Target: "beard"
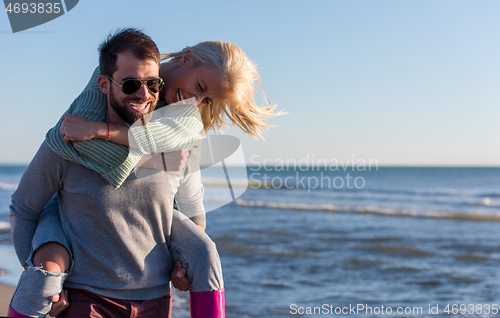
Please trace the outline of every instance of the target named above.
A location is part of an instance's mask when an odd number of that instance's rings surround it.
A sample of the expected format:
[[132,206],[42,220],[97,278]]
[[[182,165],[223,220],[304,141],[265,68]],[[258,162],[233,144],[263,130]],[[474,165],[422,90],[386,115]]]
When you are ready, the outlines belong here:
[[[159,99],[155,98],[151,98],[147,100],[143,100],[141,99],[128,97],[124,99],[123,103],[115,99],[112,86],[110,86],[109,102],[111,107],[118,115],[121,118],[127,123],[131,125],[135,122],[140,119],[147,114],[153,112]],[[147,113],[137,113],[132,111],[127,104],[127,102],[151,102]]]

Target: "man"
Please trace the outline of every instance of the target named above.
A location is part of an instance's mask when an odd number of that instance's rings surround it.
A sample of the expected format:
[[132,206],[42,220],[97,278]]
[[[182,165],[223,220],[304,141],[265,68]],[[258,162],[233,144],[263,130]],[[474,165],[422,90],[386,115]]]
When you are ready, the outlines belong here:
[[[27,169],[12,199],[11,220],[15,247],[21,261],[29,258],[32,240],[40,213],[53,194],[57,192],[61,214],[61,222],[75,261],[65,284],[72,304],[60,317],[95,317],[113,317],[132,312],[139,316],[170,317],[171,307],[169,280],[173,265],[167,244],[172,230],[173,207],[173,191],[163,172],[158,172],[139,178],[135,175],[129,176],[118,189],[109,184],[100,174],[81,165],[64,159],[58,155],[44,142]],[[160,59],[157,47],[150,38],[136,30],[127,29],[118,32],[101,45],[101,74],[97,79],[98,89],[107,95],[109,123],[131,123],[153,111],[157,103],[161,80],[158,76]],[[141,86],[133,92],[128,88],[124,88],[125,80],[141,80]],[[31,272],[39,274],[42,270],[31,265]],[[105,54],[109,49],[114,54]]]

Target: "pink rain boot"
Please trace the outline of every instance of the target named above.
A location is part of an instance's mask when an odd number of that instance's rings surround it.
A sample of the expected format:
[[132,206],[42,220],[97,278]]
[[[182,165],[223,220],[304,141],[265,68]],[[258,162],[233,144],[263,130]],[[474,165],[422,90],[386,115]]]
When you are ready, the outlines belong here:
[[7,317],[12,318],[33,318],[28,316],[19,313],[13,309],[9,306],[7,314]]
[[224,289],[214,291],[206,292],[190,292],[190,302],[191,318],[225,318],[225,306]]

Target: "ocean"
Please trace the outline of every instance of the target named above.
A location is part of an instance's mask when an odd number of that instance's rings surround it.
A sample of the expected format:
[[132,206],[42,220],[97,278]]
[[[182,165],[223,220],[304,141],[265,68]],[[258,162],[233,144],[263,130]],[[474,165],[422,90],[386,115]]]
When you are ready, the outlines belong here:
[[[207,214],[207,232],[216,243],[222,260],[226,292],[226,317],[321,317],[326,316],[367,317],[498,317],[500,303],[500,168],[392,167],[371,167],[367,169],[346,166],[338,168],[313,166],[269,167],[260,166],[243,169],[231,177],[232,187],[242,193],[247,183],[249,188],[238,198],[226,205],[227,180],[215,174],[203,173]],[[0,268],[6,271],[0,278],[0,282],[15,285],[21,268],[14,254],[8,221],[8,206],[25,166],[0,166]],[[187,293],[175,292],[173,317],[189,317]]]

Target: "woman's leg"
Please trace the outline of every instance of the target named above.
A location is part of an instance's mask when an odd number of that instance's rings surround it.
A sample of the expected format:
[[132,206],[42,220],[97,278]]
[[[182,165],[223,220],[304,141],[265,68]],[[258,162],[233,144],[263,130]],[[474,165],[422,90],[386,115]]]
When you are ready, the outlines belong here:
[[59,294],[62,290],[62,286],[68,274],[71,264],[71,256],[66,238],[62,229],[58,208],[57,199],[53,199],[45,206],[44,211],[41,215],[33,240],[32,249],[32,255],[28,263],[28,267],[23,272],[19,280],[18,285],[10,303],[9,316],[18,317],[43,317],[51,310],[52,304],[51,296]]
[[185,218],[181,219],[179,211],[174,210],[171,235],[168,244],[174,263],[178,260],[187,271],[187,276],[190,283],[190,297],[191,317],[196,318],[217,318],[224,317],[224,289],[221,265],[220,260],[215,244],[206,233],[190,220]]

